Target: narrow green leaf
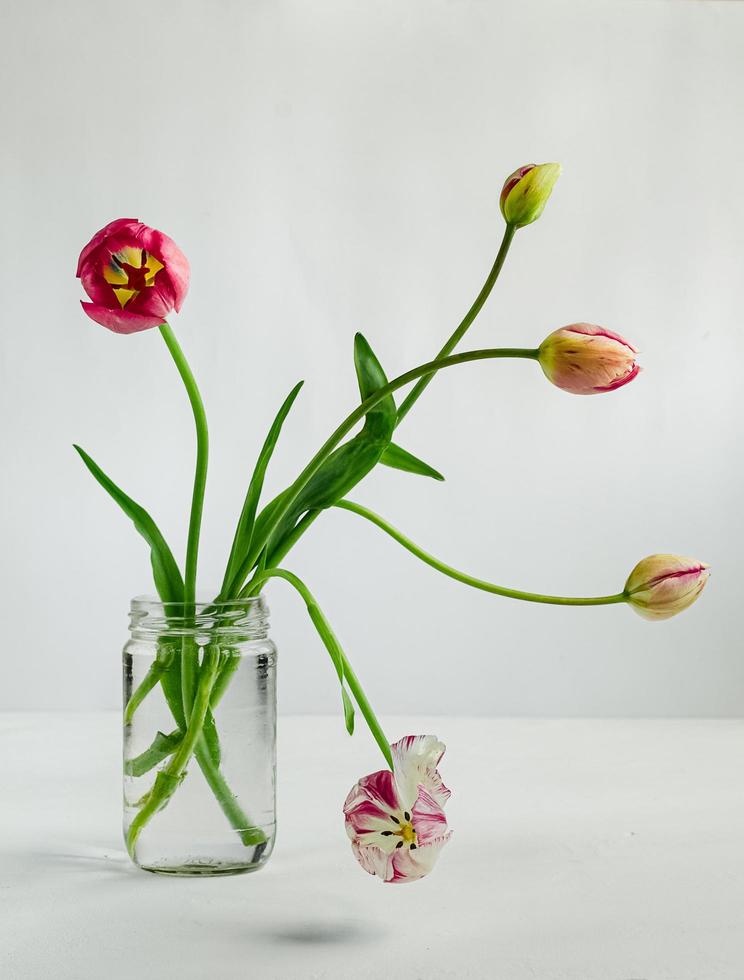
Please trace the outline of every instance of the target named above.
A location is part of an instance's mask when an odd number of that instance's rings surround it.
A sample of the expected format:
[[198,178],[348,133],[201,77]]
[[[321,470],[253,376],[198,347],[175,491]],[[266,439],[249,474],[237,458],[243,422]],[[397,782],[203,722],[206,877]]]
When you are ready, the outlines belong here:
[[[361,333],[356,333],[354,343],[354,361],[361,398],[363,402],[386,384],[388,380],[383,369],[367,341]],[[391,393],[368,413],[365,420],[365,428],[389,442],[397,420],[397,412],[393,396]]]
[[[390,395],[365,416],[364,429],[332,453],[302,491],[291,510],[275,530],[269,544],[269,554],[281,553],[281,544],[306,512],[326,509],[345,496],[372,470],[389,444],[396,424],[397,415],[394,398]],[[386,375],[366,339],[358,332],[354,344],[354,360],[360,394],[363,401],[387,383]],[[267,525],[272,523],[274,509],[282,504],[283,495],[279,495],[262,512],[256,522],[255,539],[261,541]]]
[[300,381],[291,391],[280,408],[271,426],[258,458],[253,472],[237,527],[223,582],[223,590],[229,586],[250,548],[253,535],[256,513],[267,469],[284,422],[304,382]]
[[440,481],[444,480],[443,475],[423,461],[394,443],[390,443],[384,451],[380,458],[380,463],[389,467]]
[[345,726],[348,733],[352,736],[354,729],[354,710],[353,705],[344,687],[344,657],[342,649],[338,640],[320,608],[312,602],[306,602],[306,606],[309,616],[330,656],[333,663],[341,686],[342,702],[344,714]]
[[147,511],[129,497],[114,483],[82,448],[74,444],[75,449],[93,476],[132,521],[136,529],[150,546],[152,569],[156,588],[163,602],[182,602],[184,586],[180,571],[171,551],[159,529]]
[[167,735],[158,731],[151,745],[139,755],[126,761],[124,769],[126,774],[135,778],[143,775],[177,750],[182,740],[184,734],[178,730]]
[[329,654],[334,665],[339,680],[342,684],[344,677],[343,670],[343,656],[338,641],[319,607],[308,602],[307,607],[308,614]]
[[354,734],[355,715],[354,708],[350,698],[345,688],[343,686],[341,689],[345,723],[346,729],[350,736]]

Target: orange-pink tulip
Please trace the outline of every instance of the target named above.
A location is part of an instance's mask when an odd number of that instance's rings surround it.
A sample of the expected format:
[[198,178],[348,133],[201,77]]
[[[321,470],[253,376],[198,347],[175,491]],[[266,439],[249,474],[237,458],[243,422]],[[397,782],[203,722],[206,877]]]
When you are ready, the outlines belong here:
[[539,349],[539,362],[547,378],[558,387],[570,393],[588,395],[611,391],[623,386],[635,378],[641,369],[636,360],[637,349],[622,337],[602,327],[587,323],[577,323],[556,330],[545,339]]

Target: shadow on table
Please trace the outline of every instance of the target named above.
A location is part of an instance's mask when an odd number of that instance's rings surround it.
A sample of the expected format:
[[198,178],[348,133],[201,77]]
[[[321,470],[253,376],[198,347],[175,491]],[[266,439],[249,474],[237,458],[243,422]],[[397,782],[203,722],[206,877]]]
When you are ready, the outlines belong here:
[[67,849],[64,845],[56,850],[15,850],[9,853],[2,851],[2,864],[5,869],[12,870],[15,862],[25,873],[38,868],[52,868],[58,871],[89,874],[93,871],[107,873],[118,876],[124,875],[129,876],[138,874],[137,869],[132,865],[123,849],[99,847],[77,847],[73,844]]
[[315,947],[340,944],[365,942],[373,939],[377,941],[380,937],[379,929],[373,929],[347,921],[337,922],[305,922],[285,923],[275,929],[264,930],[263,935],[265,939],[280,945],[293,944],[298,946]]

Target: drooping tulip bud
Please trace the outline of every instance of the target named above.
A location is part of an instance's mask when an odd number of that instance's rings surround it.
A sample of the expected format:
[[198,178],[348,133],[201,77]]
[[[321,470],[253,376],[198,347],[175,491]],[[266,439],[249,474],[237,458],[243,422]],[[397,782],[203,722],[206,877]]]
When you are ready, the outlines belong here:
[[179,311],[189,285],[189,264],[184,254],[168,236],[134,219],[121,218],[111,222],[97,233],[81,252],[76,273],[92,302],[81,304],[87,315],[100,324],[117,333],[127,334],[159,326],[173,309]]
[[539,347],[538,360],[547,378],[558,387],[573,394],[590,395],[614,390],[630,382],[641,370],[636,361],[637,350],[624,338],[602,327],[586,323],[577,323],[559,329],[550,334]]
[[508,177],[504,184],[500,197],[500,207],[506,223],[520,229],[539,218],[561,173],[561,165],[557,163],[546,163],[541,165],[529,164],[521,167]]
[[696,560],[671,554],[656,554],[643,559],[635,566],[626,583],[624,593],[632,607],[644,618],[655,620],[667,619],[689,607],[701,593],[709,577],[709,566]]

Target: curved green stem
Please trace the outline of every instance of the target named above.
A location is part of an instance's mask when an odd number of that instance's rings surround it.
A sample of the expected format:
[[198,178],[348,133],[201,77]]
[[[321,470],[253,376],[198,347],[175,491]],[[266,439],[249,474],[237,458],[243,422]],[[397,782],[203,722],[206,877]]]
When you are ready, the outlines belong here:
[[158,810],[165,806],[183,779],[186,767],[201,735],[205,717],[209,704],[212,687],[216,678],[218,663],[217,654],[206,649],[204,662],[201,672],[186,732],[167,766],[157,774],[154,784],[146,800],[129,827],[126,840],[129,855],[133,857],[138,837],[144,827]]
[[336,666],[342,685],[345,680],[363,716],[389,767],[393,768],[390,744],[339,642],[311,591],[299,577],[287,569],[273,568],[262,572],[250,582],[251,594],[258,594],[262,585],[270,578],[281,578],[294,587],[305,603],[311,618]]
[[[331,453],[341,441],[365,415],[390,394],[421,377],[435,373],[442,369],[473,361],[507,358],[538,359],[538,349],[514,348],[496,348],[469,351],[425,363],[402,374],[377,390],[348,415],[326,441],[283,495],[282,504],[278,507],[257,541],[252,542],[251,550],[243,562],[235,579],[235,589],[244,581],[274,530],[284,518],[305,486]],[[246,593],[245,587],[239,594],[243,598]]]
[[[488,298],[496,282],[507,255],[516,230],[515,226],[507,225],[504,232],[502,242],[492,268],[479,294],[468,312],[437,355],[437,361],[451,353],[474,321]],[[408,394],[399,407],[396,425],[400,423],[432,380],[434,375],[429,374],[422,377]]]
[[169,324],[164,322],[159,329],[184,383],[191,406],[196,428],[197,452],[188,537],[184,582],[184,601],[187,606],[195,602],[196,582],[199,542],[208,464],[208,428],[203,402],[196,381],[175,335]]
[[[186,617],[193,615],[195,602],[199,542],[208,464],[208,428],[203,402],[196,381],[170,324],[164,322],[159,329],[183,381],[191,406],[195,422],[197,446],[196,461],[189,526],[184,581],[184,613]],[[198,669],[198,651],[194,642],[189,637],[184,637],[181,658],[181,683],[184,714],[187,722],[190,716],[196,688]]]
[[419,559],[449,577],[477,589],[510,598],[539,603],[569,606],[590,606],[614,604],[627,601],[627,596],[623,593],[608,596],[590,597],[567,597],[547,595],[502,587],[469,575],[447,565],[422,549],[377,514],[363,506],[348,500],[342,500],[333,505],[363,517],[381,529]]

